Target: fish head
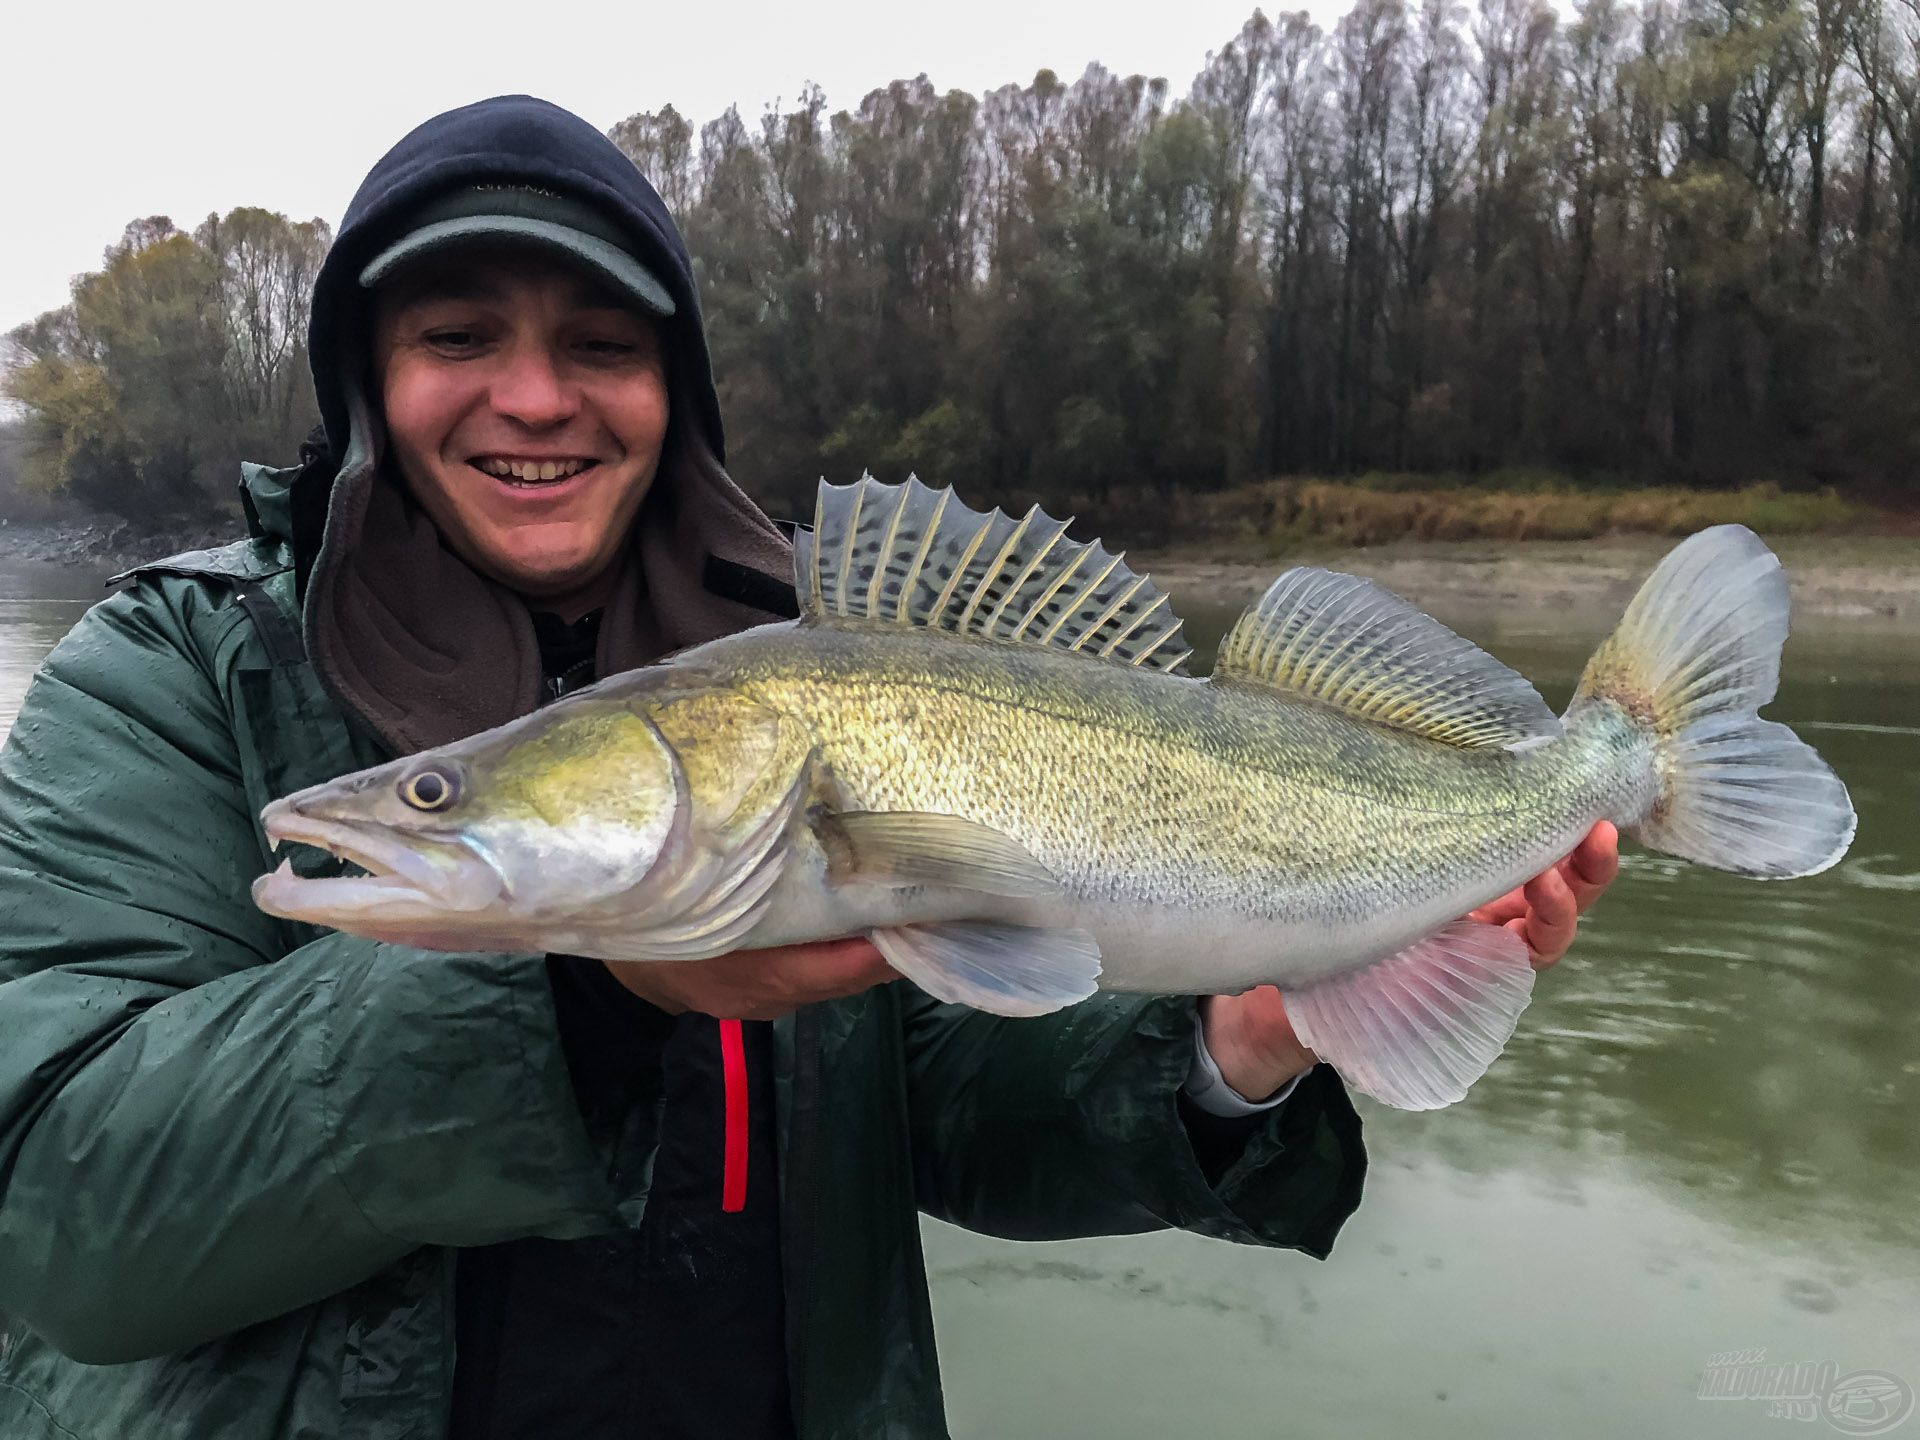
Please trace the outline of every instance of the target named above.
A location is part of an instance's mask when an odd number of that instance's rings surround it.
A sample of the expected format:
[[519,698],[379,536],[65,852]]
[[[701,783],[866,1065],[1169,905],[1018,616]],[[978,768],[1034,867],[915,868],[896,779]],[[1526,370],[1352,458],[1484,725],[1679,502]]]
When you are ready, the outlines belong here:
[[315,844],[366,873],[305,879],[287,863],[254,883],[255,903],[271,914],[421,948],[608,954],[608,937],[631,939],[687,911],[744,865],[764,862],[803,790],[811,741],[795,723],[724,685],[675,688],[593,688],[485,734],[307,789],[267,806],[261,816],[269,841]]
[[664,737],[641,709],[586,693],[482,735],[306,789],[266,806],[261,819],[269,840],[318,846],[366,873],[305,879],[287,862],[254,883],[255,902],[268,913],[395,942],[440,949],[535,949],[540,937],[641,888],[689,819],[684,770]]

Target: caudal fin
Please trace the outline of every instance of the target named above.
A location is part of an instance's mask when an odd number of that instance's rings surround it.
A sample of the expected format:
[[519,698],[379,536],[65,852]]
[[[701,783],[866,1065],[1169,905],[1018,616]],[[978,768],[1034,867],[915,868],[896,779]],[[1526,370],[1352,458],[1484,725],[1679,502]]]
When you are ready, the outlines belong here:
[[1765,879],[1818,874],[1842,858],[1854,834],[1856,818],[1844,785],[1819,756],[1784,725],[1760,719],[1756,711],[1776,694],[1781,649],[1788,631],[1788,588],[1778,561],[1756,535],[1740,525],[1722,525],[1691,536],[1665,558],[1633,599],[1618,627],[1591,658],[1566,717],[1569,730],[1598,717],[1600,706],[1615,706],[1651,741],[1652,784],[1645,814],[1622,819],[1630,835],[1651,848],[1719,869]]

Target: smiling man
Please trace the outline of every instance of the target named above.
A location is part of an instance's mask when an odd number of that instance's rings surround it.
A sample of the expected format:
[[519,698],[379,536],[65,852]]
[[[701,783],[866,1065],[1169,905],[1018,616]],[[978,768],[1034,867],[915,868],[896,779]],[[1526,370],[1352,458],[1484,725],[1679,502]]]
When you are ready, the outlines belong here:
[[[470,565],[569,620],[605,605],[616,562],[659,467],[669,416],[665,360],[655,320],[672,315],[672,303],[656,285],[643,296],[544,253],[505,249],[495,236],[491,247],[422,264],[415,245],[400,244],[367,271],[362,282],[374,282],[416,259],[377,294],[371,351],[394,462],[448,547]],[[504,194],[476,192],[497,206]]]
[[[931,1002],[859,939],[674,964],[610,965],[562,956],[430,953],[272,920],[248,903],[249,884],[272,863],[255,817],[276,796],[518,716],[588,680],[792,611],[786,542],[730,480],[690,260],[659,197],[603,136],[555,106],[513,96],[439,116],[397,144],[356,195],[317,287],[309,344],[326,438],[300,469],[248,473],[249,540],[144,567],[50,656],[0,757],[0,1429],[11,1440],[341,1440],[945,1435],[917,1219],[922,1211],[999,1236],[1042,1238],[1168,1228],[1325,1255],[1361,1192],[1360,1126],[1337,1078],[1299,1046],[1275,992],[1194,999],[1103,995],[1044,1019],[1010,1021]],[[1519,928],[1548,965],[1612,870],[1612,836],[1600,833],[1570,862],[1482,917]]]

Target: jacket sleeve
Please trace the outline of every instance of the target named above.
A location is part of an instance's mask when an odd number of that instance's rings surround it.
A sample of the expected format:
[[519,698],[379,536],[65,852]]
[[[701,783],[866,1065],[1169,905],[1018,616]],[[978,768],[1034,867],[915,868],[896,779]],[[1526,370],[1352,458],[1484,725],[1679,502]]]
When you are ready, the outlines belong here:
[[472,1245],[528,1234],[569,1236],[611,1227],[651,1142],[651,1108],[638,1096],[623,1123],[588,1133],[557,1037],[547,966],[539,957],[428,954],[333,933],[286,953],[288,932],[250,904],[249,881],[265,867],[263,846],[245,798],[233,722],[188,618],[214,603],[196,588],[174,609],[144,589],[97,606],[42,667],[0,757],[0,1307],[76,1358],[104,1364],[177,1350],[346,1289],[423,1244]]
[[1192,1000],[1103,993],[1045,1018],[1007,1019],[936,1002],[902,984],[916,1194],[923,1211],[970,1229],[1015,1239],[1054,1239],[1175,1227],[1237,1242],[1295,1248],[1324,1259],[1341,1225],[1358,1205],[1366,1164],[1357,1116],[1337,1076],[1325,1065],[1309,1072],[1285,1104],[1258,1117],[1240,1155],[1210,1184],[1180,1114],[1178,1095],[1192,1062]]

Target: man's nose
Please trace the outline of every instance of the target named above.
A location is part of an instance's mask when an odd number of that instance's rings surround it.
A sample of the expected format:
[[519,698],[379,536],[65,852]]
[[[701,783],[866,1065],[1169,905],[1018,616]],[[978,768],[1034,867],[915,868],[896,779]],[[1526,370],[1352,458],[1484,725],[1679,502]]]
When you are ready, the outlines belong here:
[[495,411],[530,427],[549,427],[571,418],[579,408],[578,389],[568,382],[555,358],[544,346],[523,346],[512,351],[494,381],[490,398]]

